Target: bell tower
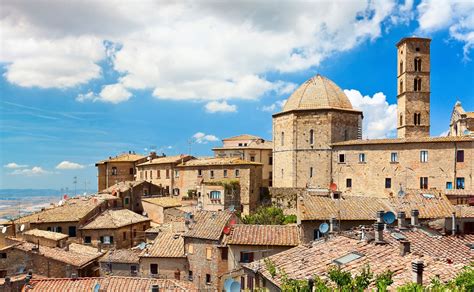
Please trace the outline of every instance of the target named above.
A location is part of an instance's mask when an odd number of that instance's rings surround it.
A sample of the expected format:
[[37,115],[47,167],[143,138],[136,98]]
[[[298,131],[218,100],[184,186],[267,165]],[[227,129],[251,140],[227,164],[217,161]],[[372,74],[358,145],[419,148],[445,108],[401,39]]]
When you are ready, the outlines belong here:
[[415,37],[409,37],[401,39],[397,44],[397,62],[398,66],[397,71],[397,102],[398,106],[397,127],[397,134],[398,138],[430,137],[430,45],[431,39]]

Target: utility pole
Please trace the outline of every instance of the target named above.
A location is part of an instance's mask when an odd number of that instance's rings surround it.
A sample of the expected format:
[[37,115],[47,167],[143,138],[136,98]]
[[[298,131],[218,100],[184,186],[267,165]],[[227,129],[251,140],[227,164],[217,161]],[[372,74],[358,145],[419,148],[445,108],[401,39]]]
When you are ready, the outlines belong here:
[[75,176],[73,177],[74,181],[73,179],[74,189],[74,196],[78,195],[77,194],[77,176]]

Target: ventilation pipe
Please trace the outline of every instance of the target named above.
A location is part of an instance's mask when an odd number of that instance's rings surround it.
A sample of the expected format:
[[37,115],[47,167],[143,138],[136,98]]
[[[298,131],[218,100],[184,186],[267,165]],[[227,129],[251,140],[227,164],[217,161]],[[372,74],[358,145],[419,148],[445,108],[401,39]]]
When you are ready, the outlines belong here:
[[385,213],[383,210],[381,211],[377,211],[377,216],[376,214],[377,220],[378,223],[383,223],[383,217]]
[[151,287],[151,292],[159,292],[159,285],[157,284],[153,284]]
[[409,241],[405,240],[401,240],[400,243],[400,254],[401,256],[405,256],[406,254],[411,252],[411,246]]
[[423,283],[423,276],[424,264],[422,260],[418,259],[412,262],[412,281],[417,284],[420,285],[424,284]]
[[452,235],[455,235],[457,233],[456,222],[456,214],[454,211],[452,214]]
[[329,224],[330,229],[329,232],[331,233],[335,232],[337,228],[337,219],[333,217],[331,219],[330,217]]
[[397,214],[398,224],[398,228],[401,229],[405,229],[406,227],[406,213],[403,211],[399,211]]
[[411,225],[414,226],[419,226],[419,210],[415,209],[411,211]]
[[375,243],[384,243],[383,239],[383,235],[384,225],[386,225],[382,222],[378,222],[374,224],[375,238]]

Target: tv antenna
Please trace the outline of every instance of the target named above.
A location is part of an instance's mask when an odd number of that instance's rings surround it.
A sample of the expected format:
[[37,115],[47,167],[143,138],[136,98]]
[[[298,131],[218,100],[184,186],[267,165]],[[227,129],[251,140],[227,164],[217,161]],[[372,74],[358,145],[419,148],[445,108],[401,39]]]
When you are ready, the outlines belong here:
[[74,196],[76,196],[77,192],[76,194],[77,190],[77,176],[75,176],[73,177],[74,191]]

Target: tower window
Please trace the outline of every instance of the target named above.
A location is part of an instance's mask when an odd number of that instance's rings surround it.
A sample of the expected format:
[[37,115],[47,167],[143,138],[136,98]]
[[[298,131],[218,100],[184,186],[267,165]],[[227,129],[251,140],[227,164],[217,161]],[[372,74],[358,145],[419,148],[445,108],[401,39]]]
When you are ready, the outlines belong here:
[[456,162],[464,162],[464,150],[457,150],[456,157]]
[[418,47],[416,47],[415,51],[418,52],[420,51],[420,48]]
[[400,114],[400,118],[399,123],[401,127],[403,124],[403,114]]
[[414,125],[421,125],[421,113],[414,113]]
[[281,146],[284,146],[284,132],[281,132]]
[[391,179],[392,178],[385,178],[385,187],[386,189],[390,189],[391,187],[391,182],[392,184]]
[[310,145],[313,145],[314,143],[314,131],[312,128],[309,133],[310,137],[309,136],[309,141]]
[[421,72],[421,58],[418,58],[418,57],[414,59],[414,67],[416,72]]
[[420,162],[421,162],[425,163],[428,162],[428,151],[424,150],[420,151]]
[[359,161],[360,163],[364,163],[366,162],[366,158],[365,153],[359,153]]
[[338,162],[341,163],[345,163],[345,154],[339,154],[338,159],[339,157]]
[[421,91],[421,78],[415,78],[414,81],[414,91]]
[[428,177],[420,177],[420,189],[428,189]]
[[403,72],[403,61],[401,61],[400,64],[400,70],[399,74],[400,76]]
[[313,176],[313,167],[310,167],[309,176],[311,179]]
[[403,82],[401,79],[400,83],[400,87],[399,89],[400,95],[403,91]]

